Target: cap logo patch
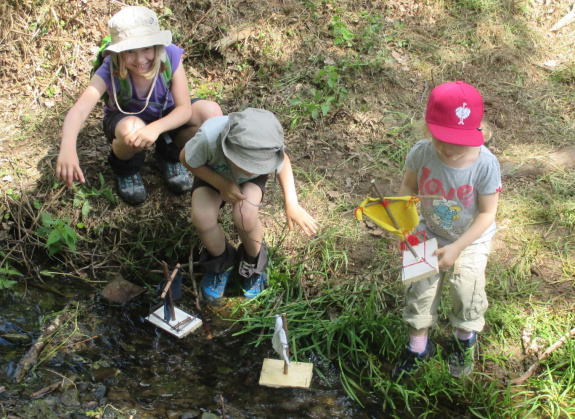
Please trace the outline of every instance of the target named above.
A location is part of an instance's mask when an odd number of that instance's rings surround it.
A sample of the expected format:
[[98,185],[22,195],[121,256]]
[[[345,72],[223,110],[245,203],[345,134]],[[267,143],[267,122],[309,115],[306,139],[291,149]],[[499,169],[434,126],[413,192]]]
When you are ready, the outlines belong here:
[[468,105],[464,102],[462,106],[457,108],[455,111],[456,115],[459,119],[459,123],[458,124],[464,125],[464,119],[468,118],[471,112],[470,108],[465,107]]

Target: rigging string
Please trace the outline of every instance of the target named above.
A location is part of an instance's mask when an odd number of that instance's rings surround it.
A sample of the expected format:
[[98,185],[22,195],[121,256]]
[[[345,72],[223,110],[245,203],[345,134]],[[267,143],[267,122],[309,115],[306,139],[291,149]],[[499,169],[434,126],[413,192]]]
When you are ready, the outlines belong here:
[[[255,204],[251,202],[247,199],[246,199],[239,202],[239,209],[242,226],[243,230],[245,231],[244,219],[242,209],[245,201],[248,204],[258,208],[262,208],[271,205],[271,201],[261,203],[259,204]],[[274,174],[273,188],[271,192],[272,195],[275,194],[276,188],[277,174],[277,170]],[[260,241],[250,238],[253,242],[258,243],[261,247],[262,243]],[[234,180],[237,186],[241,189],[239,184],[238,184],[236,176],[234,176]],[[232,173],[233,176],[233,170]],[[263,202],[263,196],[262,199]]]

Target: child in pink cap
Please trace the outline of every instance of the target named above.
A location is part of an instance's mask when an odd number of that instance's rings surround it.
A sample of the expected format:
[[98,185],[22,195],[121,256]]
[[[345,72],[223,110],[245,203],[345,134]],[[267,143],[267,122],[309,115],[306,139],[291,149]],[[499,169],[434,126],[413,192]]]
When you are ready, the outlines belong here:
[[435,346],[428,338],[429,328],[437,323],[444,274],[448,273],[453,308],[449,314],[450,323],[455,327],[454,345],[448,360],[449,371],[455,377],[464,377],[472,371],[477,335],[484,327],[484,314],[488,305],[485,289],[485,269],[492,239],[496,231],[495,218],[501,186],[500,166],[496,158],[484,145],[485,139],[491,137],[487,127],[482,123],[484,108],[482,96],[473,86],[460,81],[438,85],[430,94],[425,117],[425,139],[419,141],[408,153],[403,181],[398,195],[442,195],[442,199],[421,201],[420,210],[421,216],[417,231],[425,231],[427,238],[437,238],[440,274],[407,285],[403,318],[409,325],[409,343],[392,373],[394,379],[406,379],[418,369],[422,361],[428,360],[435,352]]

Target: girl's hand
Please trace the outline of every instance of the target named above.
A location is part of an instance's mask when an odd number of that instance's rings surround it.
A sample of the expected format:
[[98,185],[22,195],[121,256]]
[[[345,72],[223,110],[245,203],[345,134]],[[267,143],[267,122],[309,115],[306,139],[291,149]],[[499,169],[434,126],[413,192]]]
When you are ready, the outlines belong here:
[[147,125],[135,131],[134,131],[128,139],[129,144],[137,149],[141,149],[150,148],[154,144],[161,132],[157,132],[152,125]]
[[68,188],[72,188],[74,181],[85,183],[85,179],[82,171],[79,165],[79,160],[75,150],[67,151],[65,149],[61,149],[58,157],[55,174],[58,181],[63,181]]
[[459,256],[461,252],[458,247],[451,244],[438,249],[433,254],[438,257],[439,261],[438,262],[438,267],[440,271],[447,271],[452,267]]
[[286,216],[288,224],[288,227],[290,231],[294,230],[294,222],[301,228],[306,235],[315,234],[317,233],[317,226],[316,222],[312,216],[304,209],[298,204],[286,206]]
[[243,195],[239,187],[232,181],[225,182],[225,186],[220,189],[220,194],[223,200],[229,203],[234,204],[240,201],[247,199],[247,196]]

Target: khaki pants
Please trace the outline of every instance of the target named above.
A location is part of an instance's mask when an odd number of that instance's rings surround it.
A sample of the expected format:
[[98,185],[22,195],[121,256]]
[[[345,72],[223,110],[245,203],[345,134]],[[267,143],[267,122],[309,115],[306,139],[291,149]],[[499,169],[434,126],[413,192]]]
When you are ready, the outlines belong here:
[[473,331],[480,332],[485,325],[484,314],[488,306],[485,290],[485,271],[487,260],[491,247],[491,241],[483,243],[473,244],[462,251],[454,266],[447,272],[441,272],[435,276],[412,283],[406,287],[405,302],[405,307],[403,311],[403,318],[412,328],[417,330],[430,327],[438,322],[438,307],[440,302],[442,286],[447,275],[450,283],[450,292],[453,308],[449,315],[449,320],[454,327],[468,332]]

